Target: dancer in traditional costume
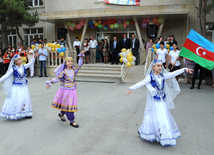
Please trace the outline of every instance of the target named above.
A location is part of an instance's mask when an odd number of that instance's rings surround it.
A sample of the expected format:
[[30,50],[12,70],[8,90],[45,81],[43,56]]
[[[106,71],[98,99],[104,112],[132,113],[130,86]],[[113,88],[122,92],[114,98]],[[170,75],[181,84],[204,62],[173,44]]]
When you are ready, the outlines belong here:
[[12,59],[10,63],[9,67],[6,73],[0,80],[0,82],[4,81],[4,91],[6,94],[6,99],[5,99],[3,107],[0,114],[0,117],[6,119],[15,120],[25,118],[32,118],[33,114],[32,107],[31,99],[29,91],[27,84],[28,82],[26,78],[27,74],[27,68],[31,66],[35,61],[35,57],[39,54],[36,53],[33,58],[28,64],[22,65],[22,59],[19,55],[15,55]]
[[175,109],[174,105],[173,100],[180,92],[180,88],[178,83],[175,77],[185,72],[192,72],[192,69],[184,68],[170,73],[165,70],[163,64],[160,60],[154,60],[151,64],[147,72],[147,74],[144,80],[130,87],[128,91],[127,95],[131,94],[133,90],[141,87],[145,85],[148,89],[147,100],[146,108],[145,109],[143,122],[139,129],[138,133],[140,134],[141,138],[147,141],[153,142],[155,141],[159,142],[163,146],[176,146],[176,139],[180,137],[179,129],[170,112],[169,109]]
[[83,50],[78,56],[80,57],[78,61],[78,66],[76,67],[74,66],[72,57],[67,57],[65,61],[62,65],[55,69],[54,73],[56,74],[56,77],[51,79],[50,81],[46,81],[47,89],[48,89],[52,86],[50,85],[58,82],[58,81],[62,82],[62,83],[58,91],[55,96],[51,106],[54,108],[59,109],[60,111],[60,113],[58,115],[64,123],[67,120],[63,117],[65,113],[67,117],[70,122],[70,125],[76,128],[80,127],[79,126],[74,120],[75,119],[74,112],[78,111],[77,110],[77,91],[76,93],[77,84],[75,81],[76,76],[79,70],[83,64],[84,63],[83,58],[85,51]]

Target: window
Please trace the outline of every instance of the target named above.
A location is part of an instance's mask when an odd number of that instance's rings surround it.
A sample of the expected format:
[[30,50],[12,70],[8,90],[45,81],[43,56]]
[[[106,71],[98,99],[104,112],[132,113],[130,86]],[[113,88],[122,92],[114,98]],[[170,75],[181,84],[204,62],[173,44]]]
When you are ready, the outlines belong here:
[[[11,45],[12,47],[16,47],[16,30],[9,30],[7,37],[8,37],[8,45]],[[2,47],[2,35],[0,35],[0,47]]]
[[43,0],[32,0],[32,5],[30,6],[34,7],[43,6]]
[[42,38],[43,40],[43,28],[35,28],[33,29],[24,29],[24,42],[25,46],[29,46],[31,43],[34,37],[38,42],[38,38]]

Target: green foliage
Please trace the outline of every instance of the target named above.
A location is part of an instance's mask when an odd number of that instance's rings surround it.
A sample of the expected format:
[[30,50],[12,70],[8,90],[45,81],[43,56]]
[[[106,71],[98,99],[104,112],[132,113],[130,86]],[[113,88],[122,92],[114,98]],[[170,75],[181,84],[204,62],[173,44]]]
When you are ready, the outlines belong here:
[[202,9],[205,14],[209,14],[213,9],[214,11],[214,0],[207,0],[207,4],[204,8],[203,6],[203,9]]
[[30,26],[30,27],[35,25],[35,24],[39,22],[39,18],[36,10],[33,14],[32,12],[32,14],[27,11],[30,10],[30,5],[32,2],[32,0],[0,0],[0,24],[3,24],[7,26],[8,27],[15,27],[25,25]]

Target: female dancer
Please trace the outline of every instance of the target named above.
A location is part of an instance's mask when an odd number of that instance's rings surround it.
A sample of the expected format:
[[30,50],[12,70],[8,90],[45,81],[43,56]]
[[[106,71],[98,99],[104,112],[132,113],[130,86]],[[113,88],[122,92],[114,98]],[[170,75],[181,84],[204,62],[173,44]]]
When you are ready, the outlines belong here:
[[176,123],[173,118],[169,110],[174,108],[173,100],[177,95],[181,91],[177,81],[174,77],[186,71],[191,73],[193,69],[184,68],[170,73],[165,70],[163,64],[160,60],[154,60],[151,64],[147,72],[147,75],[144,80],[130,87],[128,91],[127,95],[131,94],[133,90],[141,87],[146,85],[148,90],[147,99],[147,104],[145,109],[143,122],[139,129],[138,133],[140,134],[141,138],[147,141],[153,142],[155,141],[159,142],[163,146],[169,145],[174,147],[176,144],[176,139],[180,137],[180,133]]
[[75,67],[73,63],[73,58],[71,57],[67,57],[65,61],[62,65],[55,69],[54,73],[56,74],[56,77],[51,79],[50,81],[46,81],[47,89],[51,88],[51,84],[56,83],[59,81],[62,82],[62,83],[57,93],[56,94],[52,103],[52,107],[60,110],[60,112],[58,115],[64,123],[67,120],[63,117],[65,113],[67,117],[70,122],[70,125],[76,128],[80,127],[79,126],[74,120],[75,119],[74,112],[78,111],[77,110],[77,94],[76,90],[77,84],[75,81],[76,75],[83,64],[84,63],[83,58],[85,52],[87,52],[83,50],[78,56],[80,57],[78,61],[78,67]]
[[[3,106],[0,116],[1,118],[15,120],[23,118],[32,118],[33,113],[32,110],[32,106],[30,94],[27,85],[28,82],[26,78],[27,72],[27,68],[33,64],[35,60],[35,58],[38,54],[36,53],[34,57],[31,61],[31,62],[25,65],[22,65],[22,59],[19,55],[15,55],[11,60],[9,67],[6,74],[0,79],[0,82],[4,81],[4,85],[3,85],[5,93],[6,93],[6,99]],[[14,81],[13,79],[14,76]]]

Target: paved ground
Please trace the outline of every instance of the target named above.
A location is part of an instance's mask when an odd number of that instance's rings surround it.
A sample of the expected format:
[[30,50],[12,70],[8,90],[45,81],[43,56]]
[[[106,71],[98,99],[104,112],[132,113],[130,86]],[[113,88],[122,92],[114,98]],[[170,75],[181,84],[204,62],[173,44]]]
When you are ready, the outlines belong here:
[[[59,111],[50,107],[53,98],[60,84],[53,85],[52,89],[47,91],[44,83],[47,78],[40,78],[36,77],[29,80],[29,87],[32,99],[34,115],[32,120],[25,120],[13,121],[0,119],[0,155],[56,155],[60,154],[69,155],[106,155],[110,154],[114,155],[138,155],[142,154],[157,155],[178,155],[182,154],[193,155],[211,155],[214,151],[214,129],[214,125],[213,121],[214,117],[214,90],[212,87],[203,85],[201,90],[189,90],[190,85],[185,85],[180,80],[181,92],[175,100],[176,105],[176,109],[172,110],[172,114],[180,129],[181,137],[177,141],[177,146],[173,147],[162,147],[157,143],[152,143],[141,140],[137,132],[139,127],[142,122],[146,99],[146,88],[144,87],[135,91],[131,96],[126,97],[127,88],[135,82],[119,83],[121,82],[110,83],[78,82],[78,95],[79,111],[75,113],[76,121],[80,126],[79,130],[71,127],[67,120],[64,124],[57,116]],[[2,106],[6,95],[2,94],[2,82],[0,85],[0,106]]]

